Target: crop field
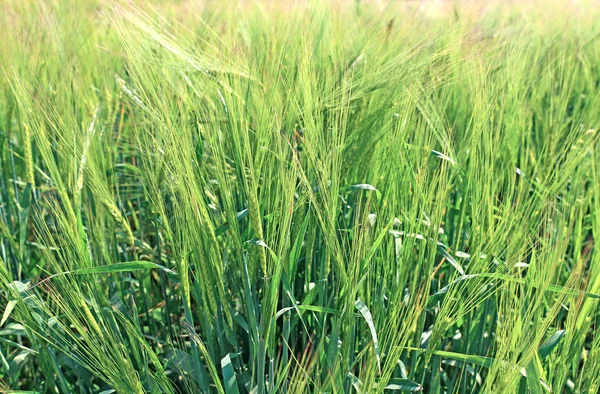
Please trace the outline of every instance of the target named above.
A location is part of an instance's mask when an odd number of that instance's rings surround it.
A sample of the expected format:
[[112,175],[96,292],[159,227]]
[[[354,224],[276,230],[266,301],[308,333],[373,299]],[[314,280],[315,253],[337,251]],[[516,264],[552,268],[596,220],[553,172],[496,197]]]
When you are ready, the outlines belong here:
[[415,392],[442,394],[532,393],[600,393],[600,250],[594,245],[600,229],[600,3],[593,1],[332,1],[0,0],[0,393],[86,393],[357,394]]

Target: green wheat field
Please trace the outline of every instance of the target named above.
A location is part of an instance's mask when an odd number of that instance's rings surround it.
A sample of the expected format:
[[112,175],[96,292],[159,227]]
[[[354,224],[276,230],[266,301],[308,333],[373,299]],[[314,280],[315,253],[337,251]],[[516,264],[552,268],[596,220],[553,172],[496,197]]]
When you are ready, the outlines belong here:
[[600,233],[600,8],[598,1],[537,0],[502,2],[308,0],[252,1],[0,0],[0,393],[164,394],[173,393],[271,394],[278,393],[368,394],[375,393],[600,393],[600,251],[594,244]]

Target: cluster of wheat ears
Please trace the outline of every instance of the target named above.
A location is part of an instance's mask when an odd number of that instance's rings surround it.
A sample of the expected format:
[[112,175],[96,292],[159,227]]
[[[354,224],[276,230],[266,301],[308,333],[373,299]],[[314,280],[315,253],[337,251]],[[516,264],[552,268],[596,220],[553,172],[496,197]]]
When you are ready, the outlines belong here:
[[481,3],[466,2],[248,1],[0,0],[0,393],[223,393],[227,394],[424,392],[429,393],[598,393],[600,389],[600,250],[594,246],[600,230],[600,130],[600,5],[592,1]]

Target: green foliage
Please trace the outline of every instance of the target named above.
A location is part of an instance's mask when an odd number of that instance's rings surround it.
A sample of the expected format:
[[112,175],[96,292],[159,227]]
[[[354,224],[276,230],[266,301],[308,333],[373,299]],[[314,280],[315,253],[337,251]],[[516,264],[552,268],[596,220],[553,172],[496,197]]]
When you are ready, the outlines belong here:
[[63,393],[371,393],[404,392],[451,393],[597,393],[600,388],[600,310],[600,254],[594,240],[600,231],[599,129],[600,122],[600,14],[591,4],[485,5],[414,2],[383,3],[267,2],[153,2],[153,6],[123,1],[6,0],[0,3],[0,332],[0,392]]

